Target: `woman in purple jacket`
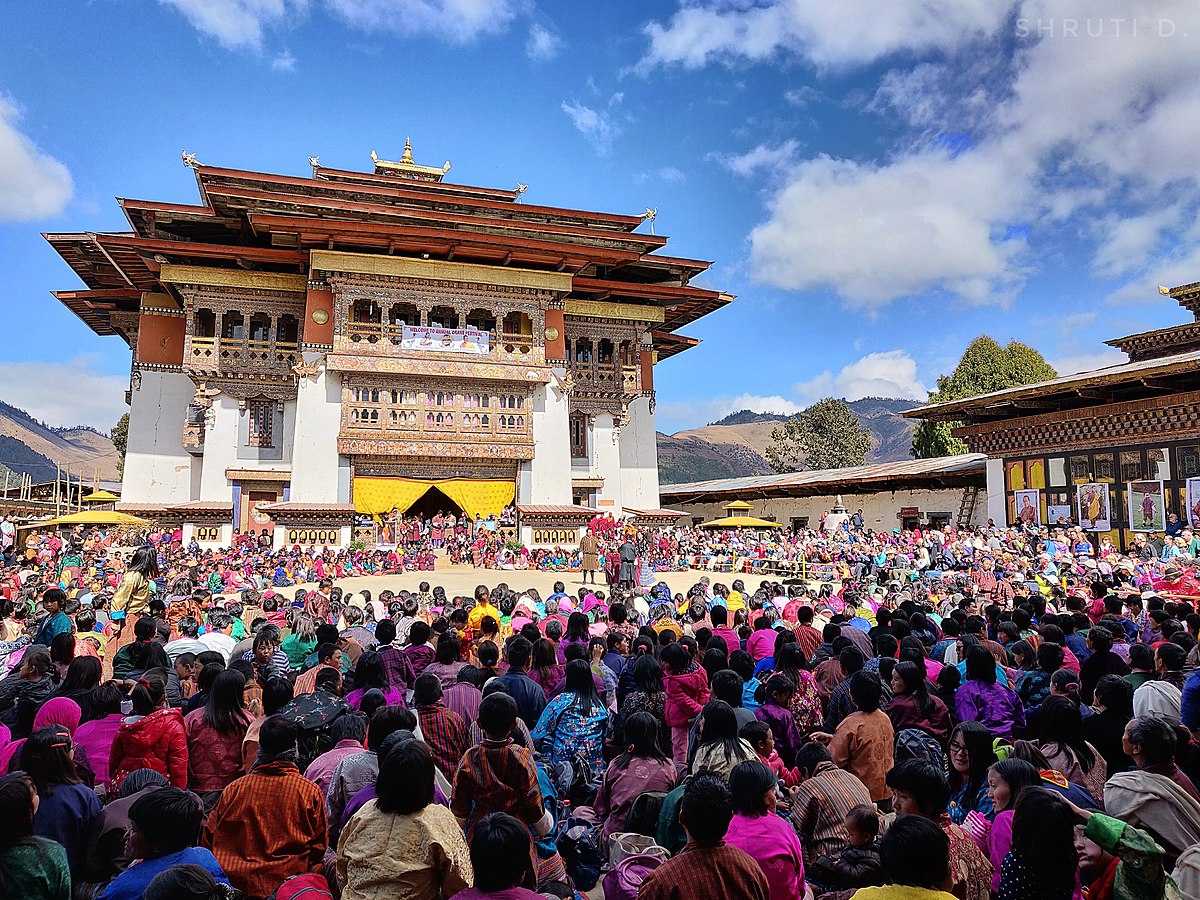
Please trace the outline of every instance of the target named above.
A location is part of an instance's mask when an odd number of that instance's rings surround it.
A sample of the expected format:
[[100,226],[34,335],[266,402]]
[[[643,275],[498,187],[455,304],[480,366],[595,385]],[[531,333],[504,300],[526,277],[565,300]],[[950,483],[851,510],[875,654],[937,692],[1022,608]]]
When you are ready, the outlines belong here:
[[997,682],[994,658],[986,648],[977,644],[968,651],[966,662],[966,680],[955,692],[955,707],[959,721],[978,721],[997,737],[1011,739],[1015,730],[1025,727],[1025,716],[1022,702],[1015,692]]

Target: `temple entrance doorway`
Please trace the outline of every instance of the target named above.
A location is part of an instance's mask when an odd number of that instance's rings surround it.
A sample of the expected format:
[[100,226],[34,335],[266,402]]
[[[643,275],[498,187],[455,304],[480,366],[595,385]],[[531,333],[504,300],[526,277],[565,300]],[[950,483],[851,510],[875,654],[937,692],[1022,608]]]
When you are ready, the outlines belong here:
[[408,517],[417,517],[428,519],[438,514],[452,514],[460,520],[464,514],[462,507],[435,486],[431,486],[428,490],[409,507],[403,514]]

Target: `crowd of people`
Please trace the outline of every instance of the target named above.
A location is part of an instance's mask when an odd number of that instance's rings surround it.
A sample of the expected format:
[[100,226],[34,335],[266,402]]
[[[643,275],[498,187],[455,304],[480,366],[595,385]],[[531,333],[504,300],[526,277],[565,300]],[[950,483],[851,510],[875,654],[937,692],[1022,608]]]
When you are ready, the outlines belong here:
[[597,521],[583,552],[619,554],[614,584],[540,592],[503,582],[457,597],[424,580],[412,590],[342,591],[337,581],[396,550],[271,552],[248,541],[219,552],[184,546],[170,531],[136,535],[92,529],[6,549],[0,592],[0,896],[27,898],[481,898],[591,897],[912,900],[1151,900],[1200,896],[1200,591],[1192,569],[1200,541],[1181,530],[1172,553],[1141,540],[1125,554],[1073,530],[983,528],[875,533],[851,519],[834,532],[763,536],[731,533],[713,541],[760,558],[799,553],[826,566],[822,579],[789,584],[699,573],[690,589],[676,594],[645,570],[651,544],[695,548],[693,529],[637,531]]

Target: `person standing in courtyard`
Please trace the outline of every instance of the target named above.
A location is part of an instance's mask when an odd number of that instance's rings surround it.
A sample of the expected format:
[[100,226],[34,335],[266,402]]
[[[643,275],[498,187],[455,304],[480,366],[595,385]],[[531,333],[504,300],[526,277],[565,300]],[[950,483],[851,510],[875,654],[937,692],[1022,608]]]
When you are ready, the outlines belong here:
[[581,564],[582,574],[582,583],[587,584],[590,576],[592,585],[596,582],[596,572],[599,567],[599,542],[595,534],[589,529],[579,541],[579,549],[582,556]]

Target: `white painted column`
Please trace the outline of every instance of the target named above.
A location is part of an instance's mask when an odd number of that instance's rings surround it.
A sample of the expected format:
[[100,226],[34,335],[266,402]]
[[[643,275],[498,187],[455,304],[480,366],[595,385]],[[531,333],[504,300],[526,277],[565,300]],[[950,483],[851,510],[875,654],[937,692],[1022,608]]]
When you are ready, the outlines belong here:
[[[292,454],[292,474],[290,500],[296,502],[346,502],[342,495],[349,492],[349,462],[345,462],[345,477],[339,472],[343,466],[337,451],[337,438],[340,427],[341,401],[341,379],[339,373],[327,371],[323,366],[317,378],[303,377],[299,380],[296,408],[296,432]],[[304,362],[324,361],[324,353],[304,352]]]
[[195,387],[190,378],[183,373],[142,370],[140,386],[132,390],[127,447],[123,473],[122,500],[128,503],[181,503],[192,499],[193,466],[200,467],[200,458],[194,457],[182,447],[182,436],[187,407],[194,394]]
[[237,467],[237,450],[240,419],[245,413],[239,406],[239,400],[223,395],[214,398],[208,417],[208,423],[206,427],[204,449],[204,465],[200,482],[200,500],[229,503],[232,499],[232,487],[226,476],[226,469]]
[[602,487],[597,491],[597,502],[599,510],[619,515],[622,509],[622,473],[621,468],[620,431],[611,414],[600,414],[593,417],[591,431],[593,469],[598,476],[604,479]]
[[538,386],[533,393],[532,425],[534,445],[534,459],[521,464],[518,479],[518,502],[523,504],[568,505],[572,502],[568,395],[560,381],[560,370],[556,370],[551,383]]
[[1008,513],[1004,478],[1003,459],[989,458],[986,461],[987,517],[993,520],[997,526],[1002,528],[1006,526]]
[[631,402],[628,409],[628,421],[620,433],[621,506],[625,508],[642,509],[660,508],[656,432],[649,397],[638,397]]

